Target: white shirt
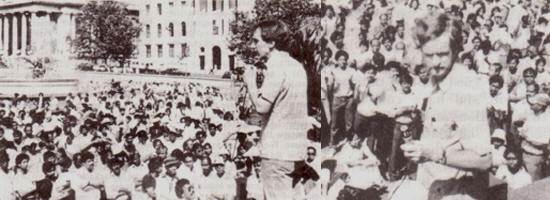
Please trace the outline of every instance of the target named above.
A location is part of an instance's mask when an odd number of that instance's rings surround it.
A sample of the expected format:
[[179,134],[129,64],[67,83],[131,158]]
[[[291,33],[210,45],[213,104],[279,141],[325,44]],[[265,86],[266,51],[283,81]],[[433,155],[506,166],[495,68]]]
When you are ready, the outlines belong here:
[[506,165],[500,165],[495,173],[495,177],[504,181],[507,183],[508,187],[512,189],[512,190],[517,189],[523,187],[532,183],[532,179],[530,175],[527,172],[523,166],[519,171],[514,174],[511,173]]

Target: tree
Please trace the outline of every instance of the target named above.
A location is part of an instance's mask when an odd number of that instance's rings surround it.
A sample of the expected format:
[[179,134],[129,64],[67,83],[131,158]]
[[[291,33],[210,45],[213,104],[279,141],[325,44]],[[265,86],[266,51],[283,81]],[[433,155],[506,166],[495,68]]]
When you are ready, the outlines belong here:
[[320,55],[319,48],[320,33],[321,29],[320,18],[321,10],[320,5],[312,2],[312,0],[256,0],[254,8],[251,12],[235,12],[235,20],[230,25],[233,34],[229,43],[229,48],[235,51],[245,63],[250,64],[256,63],[259,59],[256,50],[251,47],[251,39],[254,31],[255,25],[261,22],[269,20],[280,20],[286,24],[290,31],[288,38],[284,38],[288,41],[288,50],[292,56],[303,64],[308,76],[308,101],[310,112],[316,108],[320,108],[320,74],[318,66],[319,58],[315,55]]
[[136,48],[135,41],[138,37],[141,30],[140,25],[136,17],[131,16],[125,6],[120,3],[113,1],[102,1],[99,3],[96,1],[90,1],[81,8],[81,15],[77,15],[77,22],[76,37],[72,42],[75,51],[78,58],[92,60],[95,62],[99,59],[103,59],[106,63],[109,60],[118,62],[122,66],[133,54]]

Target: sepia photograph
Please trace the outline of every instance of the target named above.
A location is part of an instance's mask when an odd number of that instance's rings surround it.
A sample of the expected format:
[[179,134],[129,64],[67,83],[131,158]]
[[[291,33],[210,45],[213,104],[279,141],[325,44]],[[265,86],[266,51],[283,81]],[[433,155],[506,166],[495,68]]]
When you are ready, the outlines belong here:
[[0,200],[262,200],[323,199],[321,180],[321,134],[323,114],[321,95],[321,68],[322,8],[321,1],[305,0],[123,0],[101,1],[77,0],[0,0]]
[[499,200],[550,199],[550,161],[550,116],[547,108],[550,103],[550,73],[547,69],[550,52],[550,2],[544,0],[326,0],[322,4],[320,51],[322,117],[320,182],[324,199],[335,200],[383,199],[394,200],[463,200],[478,199]]

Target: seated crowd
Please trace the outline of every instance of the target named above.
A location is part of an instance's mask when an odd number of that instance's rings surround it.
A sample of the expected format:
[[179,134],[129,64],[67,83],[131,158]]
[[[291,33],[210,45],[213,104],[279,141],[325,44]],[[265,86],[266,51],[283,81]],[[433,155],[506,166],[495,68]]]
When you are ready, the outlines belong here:
[[[0,101],[0,188],[0,196],[10,199],[219,199],[263,199],[263,189],[259,178],[260,166],[259,148],[262,120],[248,120],[249,110],[241,93],[232,94],[216,87],[193,83],[168,83],[129,81],[118,82],[91,82],[88,90],[61,97],[47,97],[41,94],[37,98],[18,95]],[[296,190],[305,198],[321,189],[313,180],[305,178],[296,185]],[[312,146],[303,148],[310,155],[303,162],[315,167],[317,149],[312,141]]]

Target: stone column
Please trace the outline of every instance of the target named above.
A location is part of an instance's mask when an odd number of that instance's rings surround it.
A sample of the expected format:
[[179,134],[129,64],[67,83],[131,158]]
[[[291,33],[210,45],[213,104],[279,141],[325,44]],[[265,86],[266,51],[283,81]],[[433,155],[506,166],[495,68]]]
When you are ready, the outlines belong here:
[[71,39],[74,39],[76,36],[76,19],[77,15],[73,13],[69,14],[71,15],[70,24],[71,30],[70,28],[71,32],[70,35]]
[[27,30],[28,32],[27,21],[28,20],[27,18],[28,14],[27,13],[23,13],[21,16],[22,23],[21,24],[21,53],[22,55],[26,55],[27,45]]
[[4,49],[4,45],[3,45],[5,40],[4,35],[4,27],[3,25],[5,17],[4,15],[0,15],[0,50],[2,53]]
[[31,50],[33,54],[37,55],[37,54],[40,50],[40,48],[42,48],[41,44],[39,40],[41,39],[45,39],[41,37],[42,24],[40,19],[40,15],[38,11],[32,13],[30,18],[30,22],[31,30],[30,28],[31,34],[30,40],[31,42]]
[[4,35],[3,40],[3,51],[5,56],[9,55],[8,54],[9,44],[9,22],[8,15],[4,15],[3,26],[3,31]]
[[56,26],[57,41],[57,45],[58,51],[61,55],[68,55],[69,50],[69,46],[67,42],[67,37],[71,36],[70,35],[71,29],[70,30],[71,25],[71,21],[69,13],[61,13],[58,18]]
[[18,37],[18,28],[19,30],[18,23],[17,14],[15,14],[11,17],[13,18],[12,23],[12,55],[17,55],[18,45],[19,38]]

